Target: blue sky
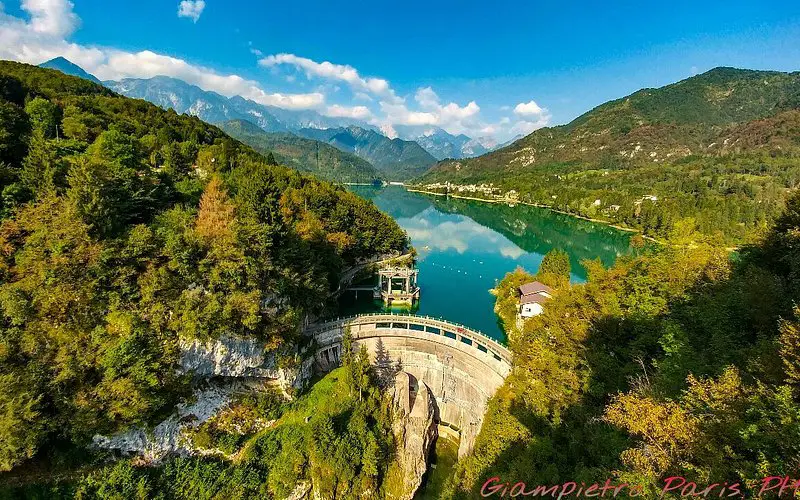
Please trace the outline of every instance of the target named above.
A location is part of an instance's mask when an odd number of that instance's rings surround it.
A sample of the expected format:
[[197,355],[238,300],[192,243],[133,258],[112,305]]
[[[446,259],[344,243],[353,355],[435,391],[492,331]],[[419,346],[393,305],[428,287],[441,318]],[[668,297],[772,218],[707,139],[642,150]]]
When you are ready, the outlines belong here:
[[561,124],[603,102],[645,87],[660,86],[721,65],[787,71],[800,70],[800,1],[705,2],[607,2],[461,1],[345,2],[321,1],[289,2],[216,0],[194,1],[6,0],[0,18],[0,57],[38,63],[61,54],[103,79],[168,74],[226,95],[242,95],[262,103],[297,109],[314,109],[324,114],[353,116],[390,130],[397,125],[440,126],[451,132],[494,136],[501,140],[546,125]]

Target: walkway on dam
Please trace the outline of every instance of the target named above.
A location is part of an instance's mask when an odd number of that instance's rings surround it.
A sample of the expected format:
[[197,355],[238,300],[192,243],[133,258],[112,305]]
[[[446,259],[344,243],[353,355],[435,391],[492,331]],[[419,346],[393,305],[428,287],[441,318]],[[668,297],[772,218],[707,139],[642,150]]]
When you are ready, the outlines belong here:
[[[349,326],[354,339],[370,336],[406,335],[435,342],[442,342],[447,339],[472,347],[474,356],[483,359],[493,358],[494,361],[507,366],[510,372],[512,354],[506,347],[483,333],[463,325],[432,317],[409,314],[374,313],[351,316],[309,325],[306,329],[306,333],[314,336],[320,349],[340,342],[345,328]],[[503,376],[507,375],[507,370]]]

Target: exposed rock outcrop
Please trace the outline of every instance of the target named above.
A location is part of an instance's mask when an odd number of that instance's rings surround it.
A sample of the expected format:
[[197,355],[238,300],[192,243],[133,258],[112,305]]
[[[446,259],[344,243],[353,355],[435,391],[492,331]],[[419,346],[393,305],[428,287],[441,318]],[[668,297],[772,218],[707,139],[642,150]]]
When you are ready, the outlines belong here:
[[308,498],[311,492],[312,486],[310,481],[304,481],[297,484],[294,490],[283,500],[303,500]]
[[395,377],[393,396],[395,415],[393,430],[397,444],[395,460],[390,469],[387,491],[387,498],[401,500],[411,500],[421,484],[423,476],[427,470],[429,453],[437,435],[437,427],[435,421],[436,407],[432,393],[424,382],[417,381],[406,372],[398,372]]
[[264,378],[277,381],[284,391],[301,389],[313,374],[313,359],[298,362],[295,366],[289,368],[279,366],[277,351],[266,351],[258,340],[226,336],[215,340],[201,341],[196,339],[189,341],[181,341],[180,345],[182,352],[180,362],[181,371],[192,374],[197,377],[241,377]]
[[215,385],[194,393],[194,402],[190,404],[185,403],[178,405],[174,414],[159,424],[151,431],[140,428],[133,428],[125,432],[108,437],[99,434],[94,436],[93,443],[100,448],[114,450],[130,455],[141,455],[142,459],[148,463],[157,462],[169,455],[176,455],[185,456],[194,453],[194,448],[190,438],[185,431],[195,428],[213,416],[231,400],[232,390],[228,388]]
[[[252,382],[275,381],[286,394],[301,389],[313,374],[313,358],[296,362],[292,368],[279,366],[279,355],[274,351],[268,351],[256,340],[228,336],[215,340],[204,341],[196,340],[181,342],[180,346],[182,351],[179,370],[200,379],[221,378],[212,382],[210,387],[194,393],[194,403],[185,403],[178,405],[173,415],[151,429],[135,428],[113,436],[96,435],[93,440],[95,445],[101,448],[116,450],[126,454],[140,455],[145,462],[157,462],[169,455],[205,454],[209,450],[199,450],[194,447],[188,431],[195,428],[215,415],[231,401],[232,387]],[[202,386],[207,383],[201,380]]]

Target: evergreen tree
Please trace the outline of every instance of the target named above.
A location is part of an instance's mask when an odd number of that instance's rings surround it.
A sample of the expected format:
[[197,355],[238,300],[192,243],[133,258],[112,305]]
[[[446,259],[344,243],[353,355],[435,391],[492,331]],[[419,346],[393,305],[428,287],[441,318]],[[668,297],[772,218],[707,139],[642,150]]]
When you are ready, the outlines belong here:
[[39,133],[45,138],[53,138],[58,136],[58,128],[60,120],[60,108],[55,104],[47,100],[40,97],[36,97],[27,103],[25,110],[29,117],[33,130]]
[[569,256],[566,252],[560,249],[554,248],[544,256],[537,274],[537,279],[547,284],[555,286],[562,286],[569,283],[571,268]]

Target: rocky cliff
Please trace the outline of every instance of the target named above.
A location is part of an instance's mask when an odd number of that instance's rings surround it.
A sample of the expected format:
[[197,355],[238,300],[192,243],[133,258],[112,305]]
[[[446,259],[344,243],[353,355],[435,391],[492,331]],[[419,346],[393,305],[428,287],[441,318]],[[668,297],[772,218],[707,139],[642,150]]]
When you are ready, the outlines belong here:
[[246,390],[246,382],[276,382],[287,395],[302,388],[313,374],[313,359],[302,360],[293,359],[289,366],[279,366],[279,354],[274,351],[268,351],[256,340],[229,336],[207,341],[194,340],[181,342],[181,354],[179,370],[196,378],[200,389],[195,390],[191,401],[178,405],[174,413],[152,429],[136,428],[111,436],[96,435],[93,439],[94,444],[100,448],[116,450],[129,455],[140,455],[145,462],[156,462],[170,455],[187,455],[203,453],[194,447],[189,432],[221,411],[231,400],[232,392]]
[[244,377],[276,380],[284,391],[300,390],[310,378],[313,370],[313,360],[294,361],[290,367],[279,366],[279,357],[277,351],[268,351],[256,340],[229,336],[214,340],[202,341],[198,340],[182,341],[181,348],[180,370],[199,378],[222,377]]
[[395,460],[388,473],[387,488],[387,498],[399,500],[411,500],[422,482],[423,477],[428,467],[428,455],[437,435],[437,427],[434,419],[436,410],[434,398],[427,385],[404,372],[399,372],[395,378],[393,401],[395,412],[393,430],[397,446]]

